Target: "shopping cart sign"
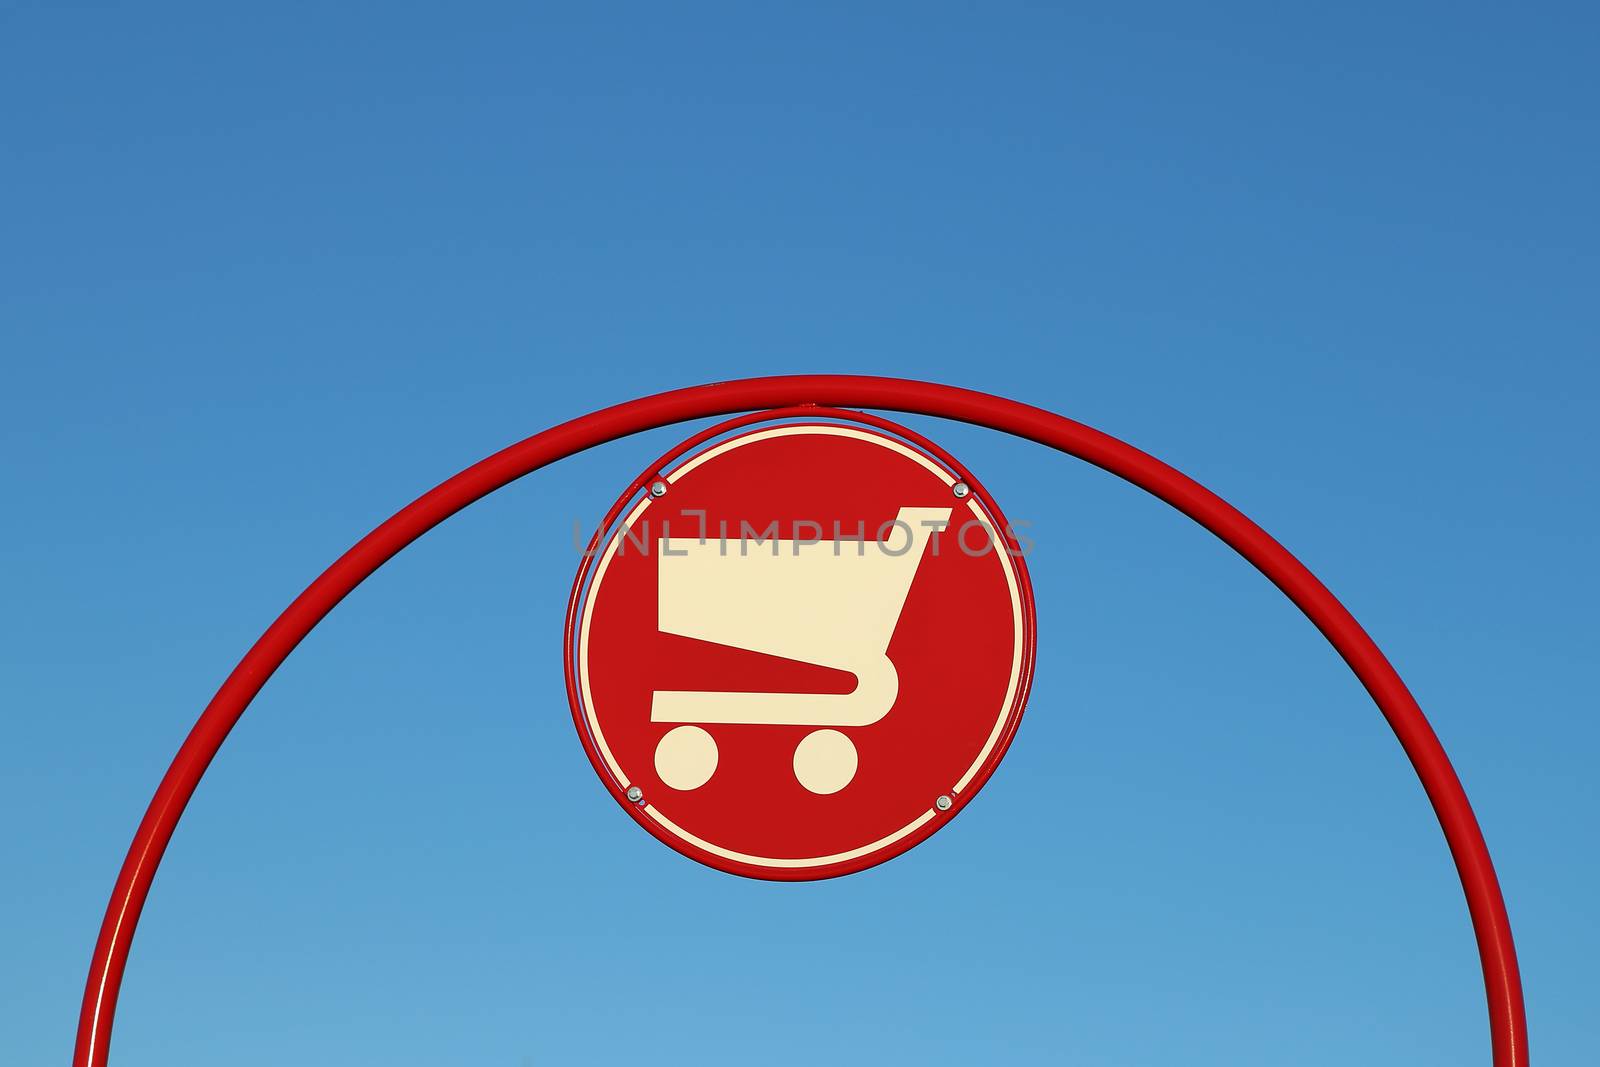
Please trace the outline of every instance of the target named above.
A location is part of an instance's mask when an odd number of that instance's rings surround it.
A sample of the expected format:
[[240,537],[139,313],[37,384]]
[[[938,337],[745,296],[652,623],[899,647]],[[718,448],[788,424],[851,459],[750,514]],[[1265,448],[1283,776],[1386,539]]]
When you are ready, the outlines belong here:
[[968,803],[1003,757],[1023,711],[1033,663],[1033,606],[1020,540],[975,479],[931,443],[881,419],[774,423],[722,437],[647,473],[618,504],[579,572],[567,634],[569,689],[579,733],[599,775],[620,803],[652,834],[687,856],[731,873],[771,879],[813,879],[851,873],[891,858],[930,836]]

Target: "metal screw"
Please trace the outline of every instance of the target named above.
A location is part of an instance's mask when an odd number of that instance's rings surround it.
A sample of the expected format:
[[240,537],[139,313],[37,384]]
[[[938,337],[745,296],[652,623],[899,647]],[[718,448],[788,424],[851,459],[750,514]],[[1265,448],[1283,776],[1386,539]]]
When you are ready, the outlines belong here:
[[953,489],[954,496],[958,499],[963,499],[969,495],[970,487],[963,481],[959,481],[954,484]]
[[949,811],[954,803],[948,795],[940,795],[935,802],[935,807],[942,812]]
[[659,498],[665,495],[668,489],[667,484],[663,481],[657,480],[652,483],[649,488],[650,497]]
[[643,802],[643,791],[639,786],[635,785],[629,787],[626,792],[627,799],[632,802],[638,804]]

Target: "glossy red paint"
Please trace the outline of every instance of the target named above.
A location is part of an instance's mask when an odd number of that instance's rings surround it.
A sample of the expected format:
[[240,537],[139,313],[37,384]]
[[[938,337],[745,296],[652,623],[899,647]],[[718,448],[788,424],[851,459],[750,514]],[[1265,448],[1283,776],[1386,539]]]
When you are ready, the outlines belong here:
[[[770,422],[730,435],[753,420],[741,419],[710,428],[647,469],[613,506],[590,546],[615,545],[615,553],[592,552],[577,576],[567,616],[567,689],[579,738],[607,790],[648,832],[685,855],[729,873],[775,880],[808,880],[852,873],[893,857],[931,836],[970,802],[1004,756],[1026,700],[1034,659],[1034,607],[1024,559],[1004,516],[971,472],[921,436],[878,417],[834,409],[810,409],[803,421]],[[656,689],[848,693],[853,676],[658,633],[657,569],[672,562],[656,553],[664,521],[679,544],[705,524],[716,563],[741,569],[740,522],[758,530],[777,522],[777,537],[789,538],[793,519],[811,520],[825,545],[835,528],[877,539],[900,506],[930,505],[949,513],[951,528],[931,536],[913,565],[915,575],[891,648],[899,695],[882,721],[823,733],[860,756],[859,771],[834,793],[818,794],[800,780],[798,747],[813,731],[805,725],[651,721]],[[708,779],[683,788],[665,784],[650,753],[671,730],[707,745],[716,768]],[[874,547],[820,549],[822,567],[894,562]],[[587,615],[595,641],[581,640],[585,584],[602,570],[605,606]],[[785,613],[785,604],[746,603],[748,625]],[[661,500],[646,499],[643,488],[658,480],[673,487]],[[586,703],[577,675],[587,661],[593,705]],[[977,517],[1002,536],[991,550]],[[725,439],[683,460],[693,447],[725,434]],[[952,496],[955,481],[971,490],[966,497]],[[720,551],[724,519],[733,539]],[[629,509],[631,533],[615,520]]]
[[805,405],[867,407],[946,418],[999,430],[1060,450],[1117,475],[1177,508],[1228,544],[1266,576],[1314,623],[1352,669],[1384,715],[1419,776],[1450,848],[1471,914],[1485,981],[1493,1061],[1497,1067],[1523,1067],[1528,1061],[1527,1025],[1514,941],[1490,855],[1462,786],[1427,719],[1391,664],[1341,603],[1287,550],[1221,498],[1166,464],[1111,436],[1037,407],[965,389],[900,379],[831,375],[758,378],[674,390],[601,410],[558,425],[490,456],[435,487],[367,535],[301,593],[246,654],[197,720],[152,798],[117,878],[91,961],[73,1060],[75,1067],[101,1067],[107,1060],[117,995],[136,925],[157,867],[195,787],[231,729],[262,686],[304,637],[344,596],[415,539],[462,508],[527,473],[577,452],[640,431],[699,418]]

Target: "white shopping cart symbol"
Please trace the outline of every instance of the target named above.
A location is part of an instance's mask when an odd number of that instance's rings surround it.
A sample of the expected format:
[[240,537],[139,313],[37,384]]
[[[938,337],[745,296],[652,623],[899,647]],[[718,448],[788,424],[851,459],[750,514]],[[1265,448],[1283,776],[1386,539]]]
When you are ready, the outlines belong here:
[[[870,726],[892,709],[899,689],[898,675],[886,652],[930,536],[948,522],[952,509],[903,507],[883,541],[866,543],[796,540],[740,544],[715,541],[663,544],[658,559],[658,629],[662,632],[851,672],[859,684],[848,694],[657,690],[652,698],[651,721],[711,725],[783,725],[821,727],[800,740],[793,763],[798,780],[814,793],[835,793],[853,778],[858,760],[854,745],[838,728]],[[685,725],[668,732],[657,745],[655,764],[664,783],[675,788],[694,789],[708,780],[717,763],[716,741],[698,725]]]

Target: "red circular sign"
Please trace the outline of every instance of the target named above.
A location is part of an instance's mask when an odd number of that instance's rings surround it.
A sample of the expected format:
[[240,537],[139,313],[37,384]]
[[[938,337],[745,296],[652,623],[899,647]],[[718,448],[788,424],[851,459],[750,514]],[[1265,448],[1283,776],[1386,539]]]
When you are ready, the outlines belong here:
[[931,443],[873,416],[845,416],[872,423],[771,423],[718,441],[673,466],[652,472],[620,500],[579,575],[567,631],[569,690],[581,739],[603,781],[636,820],[677,851],[724,871],[769,879],[816,879],[854,872],[891,858],[934,833],[971,799],[999,762],[1020,720],[1032,674],[1034,629],[1032,598],[1018,540],[982,488]]

